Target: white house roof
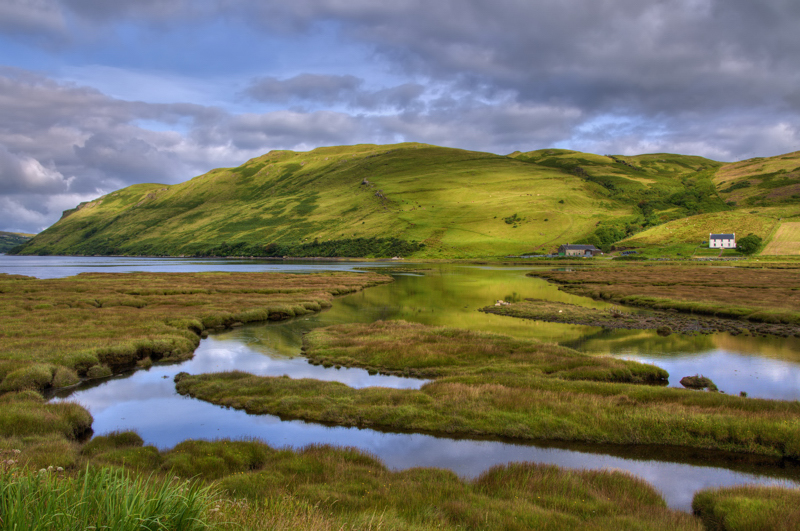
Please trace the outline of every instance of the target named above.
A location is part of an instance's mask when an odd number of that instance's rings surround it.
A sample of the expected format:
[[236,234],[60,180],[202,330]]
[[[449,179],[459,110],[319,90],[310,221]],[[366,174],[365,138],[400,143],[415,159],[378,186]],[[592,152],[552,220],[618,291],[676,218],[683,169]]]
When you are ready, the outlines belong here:
[[721,234],[711,234],[710,237],[711,240],[726,239],[734,239],[734,233],[723,233]]

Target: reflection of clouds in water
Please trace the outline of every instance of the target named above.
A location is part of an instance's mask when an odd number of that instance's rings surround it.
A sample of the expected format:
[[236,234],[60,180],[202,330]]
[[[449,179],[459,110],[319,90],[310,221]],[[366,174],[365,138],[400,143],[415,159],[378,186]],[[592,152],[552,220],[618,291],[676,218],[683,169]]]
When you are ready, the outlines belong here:
[[751,397],[767,398],[785,400],[800,400],[800,375],[796,364],[779,360],[735,353],[718,349],[707,353],[667,357],[628,355],[619,356],[625,359],[654,364],[666,369],[670,374],[670,386],[681,388],[680,379],[684,376],[701,374],[709,378],[722,390],[730,394],[737,394],[741,391],[745,391]]
[[311,378],[323,381],[336,381],[354,388],[376,386],[406,389],[418,389],[428,380],[381,375],[370,375],[365,369],[342,368],[338,369],[312,365],[303,357],[269,357],[264,348],[257,352],[245,345],[231,341],[219,341],[211,337],[203,341],[195,354],[195,358],[181,365],[181,370],[195,374],[199,373],[238,370],[261,376],[280,376],[287,375],[293,379]]
[[[625,470],[647,481],[660,490],[671,507],[689,510],[693,493],[701,488],[747,483],[775,483],[770,479],[723,469],[653,461],[640,461],[604,455],[491,441],[455,440],[419,434],[383,433],[368,429],[333,427],[299,421],[283,421],[272,415],[251,415],[176,395],[173,391],[170,395],[148,396],[141,393],[109,403],[102,386],[85,392],[82,401],[87,404],[95,417],[94,428],[97,435],[124,429],[135,429],[147,443],[164,449],[172,447],[185,439],[257,438],[274,447],[300,448],[314,443],[356,447],[378,457],[390,468],[400,470],[415,467],[434,467],[450,469],[464,478],[474,478],[493,466],[514,462],[534,462],[570,468]],[[144,384],[140,382],[129,387],[141,390]]]

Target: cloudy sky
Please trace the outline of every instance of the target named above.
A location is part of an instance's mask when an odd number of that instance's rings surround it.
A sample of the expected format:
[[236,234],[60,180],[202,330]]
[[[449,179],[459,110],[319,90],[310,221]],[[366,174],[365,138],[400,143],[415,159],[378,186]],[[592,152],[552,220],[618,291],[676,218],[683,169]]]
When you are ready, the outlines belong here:
[[127,0],[0,0],[0,230],[36,232],[55,222],[63,210],[127,185],[143,182],[178,183],[215,167],[234,166],[272,149],[306,150],[325,145],[414,141],[500,153],[557,147],[600,153],[680,152],[728,161],[800,150],[800,2],[794,0]]

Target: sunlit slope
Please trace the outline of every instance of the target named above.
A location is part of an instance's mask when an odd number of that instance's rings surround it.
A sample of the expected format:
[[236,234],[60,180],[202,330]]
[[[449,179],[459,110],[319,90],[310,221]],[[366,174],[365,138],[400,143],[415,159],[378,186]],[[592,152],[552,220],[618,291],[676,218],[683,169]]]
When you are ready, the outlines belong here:
[[725,165],[715,175],[713,180],[722,198],[733,206],[739,207],[756,206],[767,206],[789,204],[800,206],[800,151],[767,158],[756,158]]
[[237,168],[216,170],[174,186],[147,184],[128,187],[81,206],[35,238],[22,252],[33,254],[103,254],[188,255],[201,254],[220,245],[241,242],[262,245],[362,238],[397,238],[426,244],[417,256],[444,257],[494,256],[551,248],[568,241],[575,241],[591,232],[598,221],[634,213],[628,205],[607,201],[602,187],[575,174],[498,155],[417,144],[400,144],[387,146],[367,145],[321,148],[309,152],[275,151],[251,160]]
[[566,173],[571,173],[597,185],[606,197],[619,203],[636,205],[644,216],[655,216],[650,223],[667,221],[697,213],[725,210],[724,202],[717,195],[711,177],[724,164],[703,157],[661,153],[632,156],[612,155],[599,155],[559,149],[543,149],[525,153],[515,152],[509,156],[540,166],[556,168]]
[[770,207],[768,208],[740,209],[692,216],[680,219],[646,230],[618,243],[619,247],[647,248],[659,251],[673,250],[690,252],[702,242],[707,241],[710,233],[734,233],[740,238],[752,233],[762,238],[765,242],[769,240],[781,223],[781,219],[800,214],[797,210],[787,207]]

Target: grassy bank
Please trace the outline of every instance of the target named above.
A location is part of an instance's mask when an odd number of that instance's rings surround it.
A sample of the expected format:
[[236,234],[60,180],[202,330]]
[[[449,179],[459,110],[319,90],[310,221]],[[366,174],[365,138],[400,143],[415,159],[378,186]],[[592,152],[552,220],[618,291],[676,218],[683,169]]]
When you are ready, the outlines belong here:
[[484,307],[481,311],[492,314],[540,321],[595,326],[611,329],[646,329],[657,330],[660,335],[668,335],[674,332],[684,334],[726,332],[736,335],[741,333],[766,334],[788,336],[800,331],[789,325],[750,322],[744,323],[740,320],[731,318],[653,310],[635,313],[619,308],[599,309],[560,302],[537,299],[527,299],[523,301]]
[[[124,432],[96,438],[83,448],[82,456],[104,470],[124,465],[144,478],[154,474],[153,486],[171,485],[173,492],[167,491],[161,497],[178,494],[185,497],[193,484],[197,508],[204,508],[197,518],[214,529],[533,529],[701,529],[698,520],[685,513],[668,509],[659,494],[648,484],[623,472],[563,470],[552,466],[517,464],[495,467],[474,480],[464,481],[449,471],[422,468],[393,472],[377,459],[356,449],[313,445],[299,450],[276,449],[255,441],[186,441],[165,452],[145,445],[135,433]],[[53,484],[53,491],[70,500],[83,490],[82,483],[67,478],[53,481],[49,472],[45,479]],[[107,477],[120,478],[119,473],[99,472]],[[147,488],[139,498],[148,499]],[[20,483],[32,476],[22,474]]]
[[692,506],[695,513],[699,516],[708,531],[732,531],[765,530],[786,531],[800,529],[800,493],[795,489],[780,487],[748,486],[737,486],[725,488],[704,490],[695,495]]
[[[627,382],[631,376],[612,367],[584,365],[580,354],[570,361],[564,350],[555,353],[545,345],[540,352],[511,353],[500,338],[495,356],[513,358],[507,363],[478,355],[464,363],[458,355],[440,354],[442,343],[448,342],[446,330],[402,323],[375,323],[371,325],[347,325],[318,330],[308,335],[307,353],[313,360],[322,351],[326,363],[370,367],[383,367],[387,373],[415,363],[386,348],[385,336],[396,334],[408,356],[421,358],[417,364],[427,368],[419,374],[439,374],[443,376],[417,390],[375,388],[353,389],[340,383],[260,377],[238,372],[192,376],[183,373],[176,376],[178,393],[257,414],[270,414],[349,426],[366,426],[399,431],[409,430],[465,436],[492,436],[531,440],[549,440],[623,444],[661,444],[794,458],[800,458],[800,403],[741,398],[719,394],[614,382],[614,373]],[[491,345],[492,335],[475,335]]]
[[538,271],[529,274],[560,284],[564,290],[570,293],[631,305],[663,310],[675,310],[686,313],[737,319],[747,328],[748,323],[762,323],[785,326],[784,335],[800,333],[800,275],[793,269],[716,268],[703,266],[684,266],[680,267],[652,265],[646,266],[630,266],[583,269],[568,271]]
[[139,364],[190,358],[205,331],[251,322],[284,319],[330,307],[332,297],[392,280],[388,277],[372,273],[299,275],[266,273],[170,273],[84,274],[75,277],[44,280],[20,276],[0,275],[0,291],[4,300],[0,313],[0,392],[67,386],[78,382],[80,378],[100,377]]

